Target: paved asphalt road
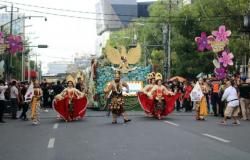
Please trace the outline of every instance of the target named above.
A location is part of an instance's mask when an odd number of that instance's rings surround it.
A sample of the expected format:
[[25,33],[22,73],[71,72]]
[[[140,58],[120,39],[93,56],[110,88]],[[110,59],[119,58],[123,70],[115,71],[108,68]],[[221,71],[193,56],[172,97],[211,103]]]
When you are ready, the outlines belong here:
[[208,117],[206,121],[195,121],[191,113],[175,113],[160,121],[150,118],[144,116],[143,112],[129,112],[132,122],[128,124],[123,124],[121,118],[119,124],[111,125],[111,117],[105,117],[106,112],[100,112],[88,111],[88,116],[79,121],[68,123],[56,119],[56,114],[52,110],[48,113],[42,113],[41,124],[37,126],[33,126],[30,121],[12,120],[6,118],[7,124],[0,124],[0,160],[236,160],[250,160],[250,121],[242,122],[240,126],[221,126],[216,123],[221,119],[214,117]]

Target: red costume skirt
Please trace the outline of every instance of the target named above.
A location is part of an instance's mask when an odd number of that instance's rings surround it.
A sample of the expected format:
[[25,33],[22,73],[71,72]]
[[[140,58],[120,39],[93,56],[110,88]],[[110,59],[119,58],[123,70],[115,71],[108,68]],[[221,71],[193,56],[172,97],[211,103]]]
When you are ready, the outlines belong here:
[[[138,99],[142,108],[145,112],[146,114],[151,115],[157,116],[157,114],[155,108],[155,98],[151,99],[145,94],[142,92],[138,92]],[[175,101],[182,95],[179,93],[175,94],[177,95],[171,96],[164,95],[165,106],[161,112],[161,116],[166,116],[174,111],[175,105]]]
[[85,113],[86,113],[87,105],[87,98],[85,97],[81,97],[83,98],[77,99],[73,98],[72,101],[72,110],[70,110],[69,102],[69,98],[65,98],[61,100],[55,100],[54,103],[54,108],[60,115],[65,121],[70,121],[79,119],[84,117]]

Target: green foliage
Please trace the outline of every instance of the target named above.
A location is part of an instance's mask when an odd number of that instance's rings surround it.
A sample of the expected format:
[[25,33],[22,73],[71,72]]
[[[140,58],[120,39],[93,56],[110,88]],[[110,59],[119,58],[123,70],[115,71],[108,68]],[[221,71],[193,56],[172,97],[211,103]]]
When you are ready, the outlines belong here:
[[[195,37],[200,36],[201,32],[205,32],[210,36],[212,31],[217,30],[220,25],[224,25],[233,32],[230,38],[229,48],[233,53],[235,58],[234,61],[241,62],[244,55],[250,56],[249,42],[249,38],[247,37],[241,32],[243,23],[243,19],[242,17],[248,13],[249,0],[196,0],[194,4],[186,5],[182,5],[174,3],[176,1],[170,0],[161,0],[156,2],[149,7],[150,18],[140,18],[131,24],[128,28],[115,32],[111,34],[111,42],[126,45],[128,45],[131,39],[124,40],[117,40],[112,37],[117,36],[125,36],[132,37],[131,32],[135,30],[137,34],[138,40],[147,50],[147,52],[152,53],[151,56],[148,56],[148,61],[151,61],[153,65],[156,64],[160,66],[157,68],[163,68],[164,63],[161,60],[165,58],[159,59],[155,58],[160,55],[156,50],[163,50],[163,38],[162,27],[164,23],[170,22],[171,26],[171,44],[172,76],[177,75],[181,75],[187,77],[192,78],[201,72],[212,73],[214,68],[212,61],[215,54],[211,52],[197,53],[197,46],[194,40]],[[233,66],[230,70],[234,70]]]
[[153,50],[151,54],[151,62],[153,66],[153,70],[156,72],[161,72],[161,74],[164,70],[163,65],[164,67],[164,52],[161,50]]
[[21,79],[22,68],[22,64],[21,59],[22,61],[21,53],[17,53],[16,55],[12,55],[12,68],[13,66],[12,72],[12,76],[16,79]]

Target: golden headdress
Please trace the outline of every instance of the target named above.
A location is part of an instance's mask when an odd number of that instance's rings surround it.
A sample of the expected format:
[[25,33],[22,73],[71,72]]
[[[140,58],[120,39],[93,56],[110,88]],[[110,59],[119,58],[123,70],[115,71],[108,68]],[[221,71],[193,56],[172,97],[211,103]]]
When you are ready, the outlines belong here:
[[72,75],[68,75],[66,78],[67,84],[70,80],[73,84],[75,84],[75,80]]
[[148,73],[147,76],[147,80],[153,79],[152,78],[152,73]]
[[156,73],[155,78],[157,80],[162,80],[163,78],[161,73]]
[[121,72],[119,71],[115,71],[115,78],[120,78],[121,76]]
[[155,79],[155,72],[151,72],[152,76],[152,79]]

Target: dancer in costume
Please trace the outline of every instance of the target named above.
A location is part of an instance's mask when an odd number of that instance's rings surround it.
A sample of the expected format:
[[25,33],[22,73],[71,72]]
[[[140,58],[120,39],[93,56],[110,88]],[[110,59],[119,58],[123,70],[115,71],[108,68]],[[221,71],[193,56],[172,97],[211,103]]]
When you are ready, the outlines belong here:
[[150,101],[147,101],[150,91],[151,91],[155,84],[155,74],[156,73],[152,72],[147,75],[147,80],[148,84],[143,88],[142,92],[139,92],[137,93],[138,99],[143,110],[145,111],[146,115],[150,116],[154,115],[152,114],[153,112],[153,101],[149,100]]
[[201,97],[200,101],[196,101],[196,120],[205,120],[205,116],[207,116],[208,115],[207,102],[205,94],[209,92],[209,88],[207,88],[207,87],[204,83],[203,79],[199,79],[199,84],[203,94],[202,99]]
[[83,116],[85,115],[87,107],[87,99],[84,93],[81,92],[75,88],[74,87],[74,82],[75,82],[74,78],[70,75],[66,77],[67,83],[67,88],[66,88],[59,94],[55,96],[54,103],[54,108],[66,122],[79,119],[84,117]]
[[122,115],[124,119],[124,123],[131,121],[128,117],[127,113],[125,112],[124,105],[124,98],[122,94],[122,90],[124,86],[127,90],[127,92],[129,92],[129,88],[127,83],[121,81],[121,75],[120,71],[116,71],[115,76],[115,77],[114,81],[110,82],[110,84],[104,89],[104,93],[107,95],[111,94],[110,95],[111,101],[109,105],[109,109],[112,113],[113,121],[112,119],[112,124],[116,124],[117,122],[117,117]]
[[[162,76],[160,73],[156,73],[155,77],[156,83],[152,88],[150,92],[147,95],[149,96],[145,97],[139,97],[140,103],[143,109],[145,108],[149,108],[149,109],[148,111],[158,119],[162,119],[163,116],[167,116],[169,114],[174,111],[174,105],[176,100],[180,97],[180,93],[175,94],[167,89],[163,84],[162,86]],[[148,105],[152,105],[149,107],[148,106]]]
[[155,84],[155,74],[156,73],[152,72],[147,75],[148,85],[146,85],[143,89],[143,93],[148,94],[154,86]]
[[40,102],[41,98],[43,94],[38,81],[37,80],[34,82],[33,95],[33,96],[31,100],[31,119],[33,124],[37,125],[39,122],[39,118]]

